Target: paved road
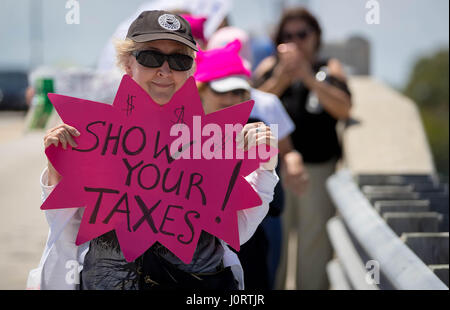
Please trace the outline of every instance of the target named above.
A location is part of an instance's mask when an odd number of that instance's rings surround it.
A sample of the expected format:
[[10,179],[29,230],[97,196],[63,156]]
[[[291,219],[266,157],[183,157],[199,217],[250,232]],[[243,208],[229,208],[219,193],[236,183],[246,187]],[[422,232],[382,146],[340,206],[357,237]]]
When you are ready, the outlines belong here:
[[48,228],[43,212],[39,209],[41,204],[40,196],[39,177],[46,163],[42,142],[43,132],[23,133],[23,126],[25,118],[23,113],[6,112],[0,111],[0,212],[2,213],[0,217],[0,289],[24,289],[29,270],[37,266],[41,256],[47,236]]

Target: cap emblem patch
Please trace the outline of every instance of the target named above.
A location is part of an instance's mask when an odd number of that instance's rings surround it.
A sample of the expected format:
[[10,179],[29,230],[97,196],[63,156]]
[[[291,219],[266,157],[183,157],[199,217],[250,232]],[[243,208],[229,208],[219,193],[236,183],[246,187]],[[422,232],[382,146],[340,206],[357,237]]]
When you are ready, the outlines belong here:
[[161,27],[167,30],[174,31],[179,30],[181,26],[180,22],[174,15],[170,14],[163,14],[158,18],[158,22]]

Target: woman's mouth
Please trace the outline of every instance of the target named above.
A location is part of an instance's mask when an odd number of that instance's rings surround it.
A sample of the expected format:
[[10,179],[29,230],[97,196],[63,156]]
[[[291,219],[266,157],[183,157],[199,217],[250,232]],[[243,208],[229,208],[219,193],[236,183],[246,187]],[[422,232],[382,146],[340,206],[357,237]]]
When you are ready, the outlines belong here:
[[171,84],[166,84],[162,83],[152,82],[155,86],[162,88],[169,88],[173,85]]

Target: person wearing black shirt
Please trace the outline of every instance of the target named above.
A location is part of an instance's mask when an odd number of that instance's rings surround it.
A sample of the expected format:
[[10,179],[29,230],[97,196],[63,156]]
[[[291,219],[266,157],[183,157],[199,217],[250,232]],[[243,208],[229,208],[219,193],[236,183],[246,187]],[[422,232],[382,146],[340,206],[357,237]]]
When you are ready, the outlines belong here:
[[264,59],[255,71],[254,84],[260,90],[273,93],[279,97],[296,126],[296,130],[291,135],[295,149],[301,153],[309,176],[309,184],[306,193],[300,197],[296,192],[296,188],[291,186],[294,182],[286,183],[286,211],[283,218],[285,222],[284,240],[287,245],[287,237],[290,231],[296,231],[298,235],[297,289],[328,289],[328,281],[326,273],[326,264],[332,257],[332,250],[326,232],[326,222],[335,212],[325,187],[326,179],[334,172],[337,161],[341,156],[341,149],[336,131],[337,120],[348,119],[351,106],[351,97],[342,65],[335,59],[322,60],[317,58],[321,43],[321,29],[315,17],[303,8],[287,10],[281,19],[275,39],[277,54]]

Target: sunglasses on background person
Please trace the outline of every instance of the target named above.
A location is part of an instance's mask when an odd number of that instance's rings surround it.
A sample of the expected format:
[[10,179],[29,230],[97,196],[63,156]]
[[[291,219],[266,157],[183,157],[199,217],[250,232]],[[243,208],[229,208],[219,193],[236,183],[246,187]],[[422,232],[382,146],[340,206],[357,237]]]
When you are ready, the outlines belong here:
[[287,42],[292,41],[296,38],[301,40],[305,40],[312,32],[312,30],[310,29],[304,29],[306,30],[301,30],[294,33],[292,33],[286,32],[282,34],[282,38],[283,42]]
[[151,68],[160,68],[166,60],[170,68],[175,71],[186,71],[192,68],[193,63],[194,59],[188,55],[180,54],[172,54],[168,55],[152,50],[143,50],[139,51],[133,51],[132,54],[136,58],[137,62],[143,66]]

